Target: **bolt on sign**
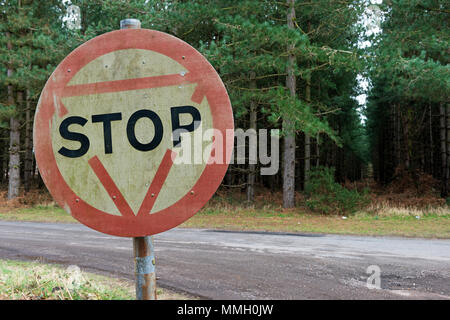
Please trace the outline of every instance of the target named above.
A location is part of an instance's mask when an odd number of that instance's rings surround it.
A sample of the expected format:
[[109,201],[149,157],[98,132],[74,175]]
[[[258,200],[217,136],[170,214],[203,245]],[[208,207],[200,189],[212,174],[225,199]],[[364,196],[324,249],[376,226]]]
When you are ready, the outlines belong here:
[[[216,71],[200,53],[183,41],[167,34],[147,29],[126,29],[103,34],[78,47],[63,60],[48,80],[40,97],[34,121],[34,140],[37,163],[44,182],[57,203],[80,222],[98,231],[117,236],[138,237],[156,234],[177,226],[195,214],[212,196],[222,181],[230,159],[200,163],[174,163],[180,154],[183,137],[194,135],[198,128],[219,130],[223,137],[233,126],[232,110],[226,90]],[[201,142],[203,151],[208,150],[213,157],[212,139]],[[231,154],[232,145],[223,141],[224,158]],[[181,130],[184,134],[175,134]]]

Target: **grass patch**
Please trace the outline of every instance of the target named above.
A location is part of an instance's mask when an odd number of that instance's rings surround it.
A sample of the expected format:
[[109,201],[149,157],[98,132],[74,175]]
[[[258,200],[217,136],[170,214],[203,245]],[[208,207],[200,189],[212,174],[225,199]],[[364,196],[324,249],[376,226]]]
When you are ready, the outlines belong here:
[[442,206],[427,206],[423,208],[419,208],[411,206],[393,206],[386,202],[376,202],[371,204],[364,209],[364,212],[369,213],[373,215],[385,217],[418,217],[422,218],[425,217],[429,217],[450,216],[450,206],[446,205]]
[[[279,200],[281,196],[280,192],[258,197],[254,205],[246,204],[245,195],[237,194],[232,196],[225,194],[214,196],[205,208],[180,226],[188,228],[209,228],[214,229],[268,231],[341,234],[383,236],[397,236],[431,238],[450,238],[450,207],[445,205],[419,208],[412,206],[397,206],[381,201],[375,201],[364,209],[346,217],[346,219],[339,215],[324,215],[313,213],[305,207],[300,206],[291,210],[282,209]],[[46,205],[37,205],[30,207],[8,208],[0,209],[0,219],[5,220],[45,222],[57,222],[72,223],[77,221],[52,202]],[[304,199],[298,198],[297,203],[302,204]]]
[[15,221],[22,221],[45,222],[74,223],[77,222],[73,217],[58,206],[54,204],[50,204],[48,205],[40,205],[29,207],[5,210],[0,211],[0,219],[4,220]]
[[[107,277],[84,272],[74,265],[67,268],[55,265],[42,264],[37,262],[25,262],[9,260],[0,260],[0,300],[135,300],[134,285],[131,281]],[[158,299],[166,300],[181,299],[186,299],[187,297],[166,290],[158,289]]]
[[335,215],[326,215],[312,214],[300,209],[288,210],[269,208],[260,208],[256,209],[251,207],[229,208],[217,208],[207,207],[180,226],[182,227],[193,228],[211,228],[216,229],[269,231],[343,234],[381,236],[397,236],[431,238],[450,238],[450,210],[441,208],[424,210],[411,210],[401,209],[390,208],[390,210],[380,211],[378,213],[361,211],[346,217]]

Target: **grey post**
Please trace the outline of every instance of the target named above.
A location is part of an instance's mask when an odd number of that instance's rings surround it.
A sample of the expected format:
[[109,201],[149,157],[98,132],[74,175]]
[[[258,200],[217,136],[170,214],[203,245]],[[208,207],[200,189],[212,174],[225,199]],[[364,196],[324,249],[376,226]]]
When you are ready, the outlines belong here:
[[136,292],[136,300],[156,300],[156,285],[155,262],[155,258],[153,242],[153,237],[149,236],[139,237],[133,238],[133,245],[135,261],[135,270]]
[[[133,238],[133,245],[135,264],[135,266],[136,300],[156,300],[156,286],[155,263],[155,256],[153,242],[153,237],[149,236],[139,237]],[[120,21],[120,29],[141,29],[141,22],[137,19],[125,19]]]
[[136,19],[125,19],[120,21],[120,29],[139,29],[141,28],[141,24],[140,20]]

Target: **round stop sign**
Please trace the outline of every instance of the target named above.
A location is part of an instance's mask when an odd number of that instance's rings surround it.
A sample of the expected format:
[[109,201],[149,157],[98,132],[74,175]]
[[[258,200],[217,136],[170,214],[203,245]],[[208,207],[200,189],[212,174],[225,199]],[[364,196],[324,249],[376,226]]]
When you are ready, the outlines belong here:
[[[37,163],[42,177],[51,194],[61,207],[82,223],[96,230],[113,235],[133,237],[152,235],[175,227],[193,215],[210,199],[220,184],[227,169],[233,145],[223,139],[195,139],[196,135],[211,129],[225,138],[227,130],[233,130],[233,119],[231,105],[224,85],[214,69],[203,56],[188,44],[168,34],[144,29],[128,29],[115,31],[96,37],[77,48],[64,59],[48,80],[41,95],[36,112],[34,126],[34,144]],[[188,151],[202,153],[201,161],[176,161]],[[215,150],[221,149],[221,161],[217,161]]]

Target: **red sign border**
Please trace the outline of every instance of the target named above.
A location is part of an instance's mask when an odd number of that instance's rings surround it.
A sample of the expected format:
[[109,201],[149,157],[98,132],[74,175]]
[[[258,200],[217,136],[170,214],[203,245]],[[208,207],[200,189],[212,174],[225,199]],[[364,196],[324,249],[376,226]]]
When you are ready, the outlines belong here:
[[60,63],[47,82],[41,94],[34,120],[34,145],[37,164],[45,184],[56,202],[76,219],[88,227],[107,234],[125,237],[136,237],[156,234],[175,227],[191,217],[202,208],[213,195],[219,186],[226,172],[233,144],[228,143],[223,139],[224,160],[222,164],[208,163],[194,187],[181,199],[171,206],[153,214],[133,216],[115,216],[95,208],[84,201],[72,191],[64,179],[57,165],[52,146],[51,135],[51,125],[56,112],[59,118],[67,113],[61,101],[65,89],[72,87],[67,85],[74,75],[89,62],[103,55],[114,51],[132,48],[150,50],[163,54],[180,63],[189,73],[180,77],[181,84],[186,83],[199,83],[191,100],[199,102],[206,96],[210,106],[214,128],[220,131],[225,138],[227,129],[234,129],[233,113],[227,92],[218,74],[208,61],[196,50],[184,41],[163,32],[145,29],[128,29],[109,32],[88,41],[73,51]]

